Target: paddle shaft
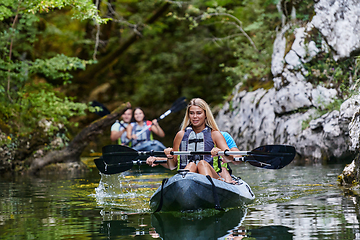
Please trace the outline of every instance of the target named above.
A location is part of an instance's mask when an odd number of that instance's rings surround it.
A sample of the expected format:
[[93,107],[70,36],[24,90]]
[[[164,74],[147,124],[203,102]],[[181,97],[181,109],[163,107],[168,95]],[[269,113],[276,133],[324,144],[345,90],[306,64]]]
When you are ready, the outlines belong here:
[[[247,159],[244,157],[237,157],[233,159],[235,160],[233,161],[244,162],[254,162],[254,161],[258,163],[261,166],[271,166],[271,164],[263,163],[264,162],[259,162],[255,160],[251,160]],[[140,165],[144,163],[145,162],[146,164],[146,161],[136,160],[138,161],[133,161],[134,166],[136,162],[137,165]],[[167,163],[167,160],[158,160],[154,161],[155,164],[166,163]],[[141,162],[140,164],[138,163]],[[236,155],[238,155],[237,153]]]
[[[269,152],[253,151],[231,151],[228,150],[224,151],[219,151],[217,155],[219,156],[240,155],[244,156],[253,155],[263,155],[284,156],[288,156],[292,154],[290,153],[273,153]],[[132,152],[113,152],[105,153],[104,155],[126,156],[165,156],[165,153],[162,151],[136,151]],[[211,151],[173,151],[169,153],[172,155],[211,155]]]
[[[121,166],[125,164],[121,162],[115,163],[111,163],[109,164],[105,162],[104,161],[105,167],[112,167]],[[139,160],[134,160],[129,164],[136,165],[142,165],[146,164],[146,160],[142,160],[138,159]],[[157,160],[152,163],[156,164],[167,163],[167,160]],[[127,164],[129,163],[124,163]]]
[[[234,161],[239,161],[246,162],[257,161],[255,160],[248,160],[244,158],[246,157],[238,157],[234,158]],[[133,163],[135,165],[141,165],[146,163],[146,161],[142,160],[134,160]],[[156,160],[152,163],[156,164],[167,163],[167,160]],[[260,165],[267,166],[271,166],[271,164],[263,163],[259,163]]]
[[[219,156],[239,155],[247,156],[250,155],[265,155],[282,156],[291,155],[291,153],[274,153],[270,152],[252,151],[234,151],[226,150],[224,151],[220,151],[216,154]],[[173,155],[211,155],[211,152],[209,151],[175,151],[170,153]]]
[[[136,165],[141,165],[146,164],[146,161],[144,160],[137,160],[133,161],[133,164]],[[152,163],[156,164],[167,163],[167,160],[157,160]]]

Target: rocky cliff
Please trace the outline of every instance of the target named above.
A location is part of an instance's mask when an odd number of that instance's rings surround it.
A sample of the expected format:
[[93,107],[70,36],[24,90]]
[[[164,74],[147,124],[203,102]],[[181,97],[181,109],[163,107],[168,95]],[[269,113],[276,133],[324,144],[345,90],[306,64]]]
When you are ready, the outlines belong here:
[[[251,149],[264,144],[289,144],[295,146],[298,154],[301,158],[314,162],[347,159],[354,156],[360,147],[360,98],[358,94],[357,63],[357,56],[360,49],[360,2],[348,0],[321,0],[315,1],[313,18],[309,21],[283,21],[282,28],[278,30],[274,44],[271,67],[273,78],[274,87],[270,89],[258,89],[251,92],[243,91],[241,82],[236,86],[229,101],[224,105],[217,115],[217,121],[221,129],[232,134],[240,149]],[[330,68],[318,65],[321,61]],[[347,68],[340,67],[347,63]],[[281,12],[281,2],[279,8]]]

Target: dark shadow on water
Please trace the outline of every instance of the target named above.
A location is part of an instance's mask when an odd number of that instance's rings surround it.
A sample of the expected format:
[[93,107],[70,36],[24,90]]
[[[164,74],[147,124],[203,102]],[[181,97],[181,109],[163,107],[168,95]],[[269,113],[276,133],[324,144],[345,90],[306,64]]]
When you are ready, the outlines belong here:
[[246,214],[246,210],[239,208],[225,211],[220,211],[212,210],[212,213],[207,213],[203,212],[199,213],[179,213],[181,212],[155,213],[151,215],[151,224],[162,239],[215,239],[228,235],[230,230],[240,226]]
[[151,217],[151,224],[162,239],[209,239],[241,239],[247,237],[252,239],[267,240],[289,240],[294,238],[290,228],[283,226],[267,226],[254,229],[248,230],[241,226],[242,222],[246,215],[246,209],[233,209],[222,212],[217,212],[208,216],[201,214],[167,213],[154,213]]
[[140,235],[150,235],[154,238],[169,239],[173,240],[180,239],[199,239],[201,240],[216,239],[236,240],[244,238],[263,240],[289,240],[293,239],[292,229],[284,226],[267,226],[250,229],[246,229],[241,225],[246,215],[246,209],[239,208],[224,211],[210,210],[189,213],[179,212],[141,213],[129,214],[122,212],[107,214],[102,211],[103,221],[100,223],[98,232],[103,236],[107,236],[108,239],[118,239],[119,236],[130,236],[134,237]]
[[258,240],[289,240],[293,239],[293,234],[290,232],[292,229],[288,227],[284,226],[265,226],[256,229],[252,229],[247,231],[247,237],[252,238]]
[[129,227],[128,225],[128,221],[120,220],[113,220],[111,221],[104,221],[101,223],[99,232],[104,235],[109,237],[112,236],[125,236],[134,235],[135,231],[136,233],[136,228],[134,227]]

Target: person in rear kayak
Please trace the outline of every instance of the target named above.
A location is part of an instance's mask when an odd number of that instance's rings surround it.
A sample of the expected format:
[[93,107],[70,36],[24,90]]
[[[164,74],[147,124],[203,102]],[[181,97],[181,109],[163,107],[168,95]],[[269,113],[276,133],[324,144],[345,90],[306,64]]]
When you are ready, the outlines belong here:
[[165,149],[165,147],[162,143],[157,140],[153,139],[152,133],[154,133],[160,137],[164,137],[165,133],[158,123],[156,119],[150,121],[145,119],[145,114],[141,108],[135,108],[133,112],[133,118],[135,121],[130,124],[127,128],[127,138],[131,140],[132,148],[138,151],[150,151],[152,150],[157,151],[161,151]]
[[111,132],[110,139],[113,141],[118,141],[119,146],[120,145],[123,145],[129,143],[129,139],[127,137],[126,127],[130,124],[132,117],[132,108],[130,107],[126,109],[121,116],[122,120],[120,121],[116,120],[116,121],[111,127]]
[[[221,179],[220,174],[221,170],[221,161],[217,155],[218,152],[228,150],[227,144],[216,123],[208,104],[203,100],[199,98],[194,98],[189,103],[181,127],[181,129],[176,135],[173,142],[173,148],[166,148],[164,151],[168,159],[167,164],[160,164],[172,170],[177,168],[180,169],[187,169],[191,172],[199,173],[204,175],[208,175],[215,179]],[[211,151],[211,155],[199,155],[177,156],[173,156],[169,153],[174,150],[177,151]],[[161,158],[149,157],[146,162],[151,166],[155,160]],[[224,162],[232,162],[233,158],[232,156],[224,156],[222,160]],[[230,179],[225,179],[225,181],[230,182],[232,181],[231,176]]]

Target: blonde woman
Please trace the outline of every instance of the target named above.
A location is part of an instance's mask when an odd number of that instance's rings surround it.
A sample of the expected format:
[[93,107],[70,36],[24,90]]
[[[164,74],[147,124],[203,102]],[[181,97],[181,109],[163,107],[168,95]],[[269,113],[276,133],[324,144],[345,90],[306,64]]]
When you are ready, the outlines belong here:
[[[226,142],[217,125],[208,104],[202,99],[198,98],[194,98],[189,103],[181,127],[181,129],[176,135],[173,142],[173,148],[166,148],[164,151],[167,156],[167,164],[162,164],[163,166],[172,169],[187,169],[191,172],[199,173],[204,175],[208,175],[215,179],[221,179],[220,175],[221,169],[221,161],[216,154],[220,151],[224,151],[228,149]],[[169,153],[174,150],[175,151],[211,151],[211,155],[198,155],[178,156],[174,156]],[[150,157],[146,160],[149,165],[154,166],[153,161],[162,159],[158,157]],[[224,162],[230,162],[233,160],[233,156],[224,156],[222,160]],[[224,180],[231,183],[232,180],[230,174],[229,178]]]

